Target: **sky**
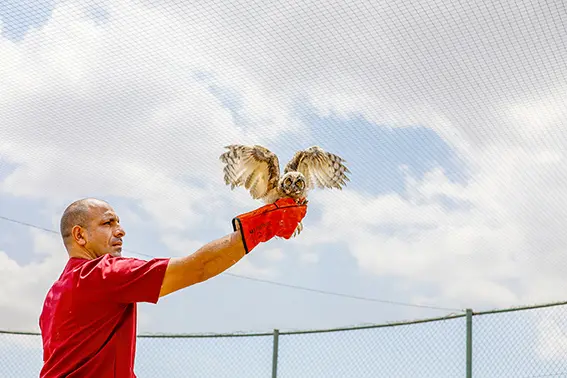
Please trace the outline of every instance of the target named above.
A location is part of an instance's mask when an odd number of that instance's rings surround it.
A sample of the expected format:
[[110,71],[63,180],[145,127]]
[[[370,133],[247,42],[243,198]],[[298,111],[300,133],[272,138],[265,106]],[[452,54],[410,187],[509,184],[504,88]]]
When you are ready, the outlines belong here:
[[[352,326],[462,314],[466,307],[477,311],[565,300],[567,187],[565,162],[567,109],[566,5],[561,2],[441,2],[393,1],[381,4],[369,1],[339,2],[193,2],[109,0],[24,1],[0,3],[0,330],[38,332],[38,318],[45,294],[65,264],[66,254],[56,230],[63,208],[78,198],[92,196],[110,201],[126,229],[124,255],[139,258],[183,256],[232,231],[231,217],[261,206],[241,188],[233,190],[224,185],[219,157],[227,144],[262,144],[278,154],[282,166],[299,150],[315,144],[344,158],[352,174],[344,190],[313,190],[303,232],[294,240],[273,240],[260,246],[224,274],[161,299],[157,305],[140,304],[139,334],[265,332]],[[317,376],[464,377],[465,318],[437,322],[350,332],[280,336],[280,377]],[[527,377],[567,373],[567,330],[562,307],[474,317],[474,377]],[[264,377],[271,372],[272,338],[268,337],[205,339],[140,339],[136,363],[138,376],[167,376]],[[36,377],[41,365],[41,346],[38,336],[0,335],[0,376]]]

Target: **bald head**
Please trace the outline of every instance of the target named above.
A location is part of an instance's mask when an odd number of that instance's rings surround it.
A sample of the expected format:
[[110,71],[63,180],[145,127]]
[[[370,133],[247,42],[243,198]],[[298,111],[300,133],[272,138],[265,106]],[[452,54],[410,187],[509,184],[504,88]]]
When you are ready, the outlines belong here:
[[75,225],[78,225],[86,229],[91,219],[91,215],[90,210],[94,207],[102,205],[109,205],[104,201],[93,198],[87,198],[78,200],[70,204],[65,210],[61,218],[60,225],[60,229],[61,235],[66,245],[68,239],[72,234],[72,230]]
[[70,257],[75,257],[93,259],[108,254],[115,256],[120,256],[122,248],[122,239],[125,235],[125,231],[120,224],[120,219],[113,209],[107,202],[94,198],[85,198],[71,203],[65,210],[61,218],[60,229],[64,244]]

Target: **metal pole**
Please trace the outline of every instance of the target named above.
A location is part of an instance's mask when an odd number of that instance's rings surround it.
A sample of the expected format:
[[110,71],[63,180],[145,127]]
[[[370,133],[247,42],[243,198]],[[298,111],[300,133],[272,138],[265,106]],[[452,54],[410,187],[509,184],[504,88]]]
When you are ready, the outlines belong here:
[[472,309],[466,309],[466,378],[472,378]]
[[277,378],[277,374],[278,356],[278,349],[279,335],[279,331],[278,329],[274,329],[273,338],[273,349],[272,370],[272,378]]

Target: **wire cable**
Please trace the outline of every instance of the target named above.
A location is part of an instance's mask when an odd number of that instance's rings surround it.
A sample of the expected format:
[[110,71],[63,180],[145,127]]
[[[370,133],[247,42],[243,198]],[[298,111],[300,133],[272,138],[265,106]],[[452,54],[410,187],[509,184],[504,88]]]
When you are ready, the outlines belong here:
[[[341,293],[306,287],[297,285],[287,284],[279,282],[242,275],[226,272],[224,272],[223,275],[244,279],[267,284],[290,288],[291,289],[306,291],[326,295],[336,296],[346,298],[370,302],[374,302],[393,305],[417,308],[423,308],[446,311],[466,312],[462,309],[450,308],[437,306],[417,304],[387,300]],[[7,217],[0,215],[0,219],[17,224],[37,229],[51,233],[58,234],[57,231]],[[155,257],[150,255],[127,249],[124,249],[124,251],[134,254],[150,258]]]

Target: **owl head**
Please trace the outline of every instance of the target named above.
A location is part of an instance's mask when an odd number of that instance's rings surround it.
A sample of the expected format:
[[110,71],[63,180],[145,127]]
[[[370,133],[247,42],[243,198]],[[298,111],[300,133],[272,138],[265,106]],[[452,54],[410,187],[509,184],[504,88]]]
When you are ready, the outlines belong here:
[[280,178],[279,183],[280,189],[283,194],[292,198],[297,199],[301,198],[305,196],[305,192],[306,184],[305,177],[299,172],[293,171],[285,174]]

